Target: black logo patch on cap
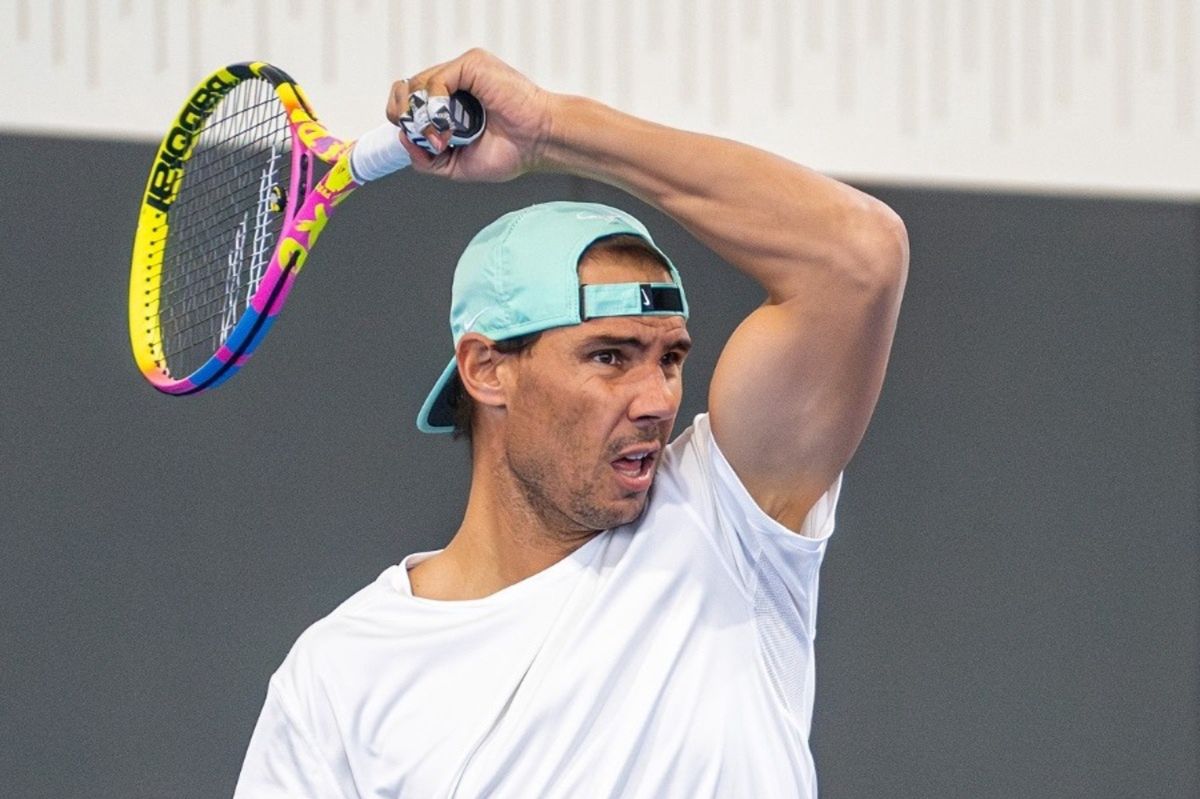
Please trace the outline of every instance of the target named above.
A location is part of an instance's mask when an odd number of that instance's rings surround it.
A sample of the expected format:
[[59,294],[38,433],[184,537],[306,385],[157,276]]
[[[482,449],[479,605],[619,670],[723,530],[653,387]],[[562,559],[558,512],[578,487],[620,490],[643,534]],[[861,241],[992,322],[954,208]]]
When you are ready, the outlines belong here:
[[641,313],[664,312],[676,312],[681,313],[683,309],[682,297],[679,288],[672,286],[667,287],[644,283],[639,285],[641,300]]

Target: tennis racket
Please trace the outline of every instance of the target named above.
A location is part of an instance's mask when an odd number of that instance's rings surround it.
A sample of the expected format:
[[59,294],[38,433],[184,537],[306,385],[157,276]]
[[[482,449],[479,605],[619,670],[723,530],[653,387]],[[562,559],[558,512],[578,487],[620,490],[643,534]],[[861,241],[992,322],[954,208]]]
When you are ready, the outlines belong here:
[[[222,384],[243,366],[269,331],[307,257],[339,204],[358,187],[412,163],[399,138],[402,129],[387,122],[352,142],[334,138],[318,120],[302,90],[283,70],[263,62],[233,64],[213,73],[193,90],[161,143],[152,166],[141,205],[133,250],[129,299],[130,338],[137,367],[155,388],[172,395],[193,395]],[[451,146],[466,145],[483,133],[485,111],[471,94],[457,92],[439,123],[451,126]],[[315,173],[322,162],[331,166],[314,185]],[[406,132],[412,138],[417,132],[406,122]]]

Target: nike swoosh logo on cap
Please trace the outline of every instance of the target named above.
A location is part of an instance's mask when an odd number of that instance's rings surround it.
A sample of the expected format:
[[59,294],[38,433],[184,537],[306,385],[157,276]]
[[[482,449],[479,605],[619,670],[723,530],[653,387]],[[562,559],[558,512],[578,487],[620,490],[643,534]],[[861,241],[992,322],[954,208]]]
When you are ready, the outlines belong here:
[[611,223],[616,223],[621,221],[621,217],[614,214],[600,214],[585,212],[579,212],[576,216],[577,219],[582,220],[598,220],[607,221]]

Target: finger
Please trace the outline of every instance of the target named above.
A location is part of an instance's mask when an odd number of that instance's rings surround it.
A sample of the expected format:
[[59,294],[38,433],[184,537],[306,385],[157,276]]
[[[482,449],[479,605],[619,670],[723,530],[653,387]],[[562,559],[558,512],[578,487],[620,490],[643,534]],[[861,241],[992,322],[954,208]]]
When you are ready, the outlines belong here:
[[421,172],[429,171],[436,165],[438,157],[432,154],[425,149],[413,143],[402,130],[398,135],[399,141],[409,155],[412,161],[411,167],[414,171]]
[[408,112],[408,101],[410,90],[411,79],[406,78],[393,82],[388,98],[385,110],[385,115],[392,124],[399,126],[401,116]]
[[455,65],[459,59],[429,67],[405,79],[393,83],[387,109],[388,118],[403,130],[400,140],[413,159],[413,165],[419,171],[437,172],[448,169],[452,154],[448,145],[453,133],[453,119],[450,106],[451,84],[461,80],[461,69]]
[[453,122],[450,109],[451,87],[447,85],[445,69],[432,73],[427,79],[424,85],[427,93],[427,113],[430,129],[425,131],[427,138],[437,145],[437,152],[444,151],[452,134]]
[[410,74],[410,83],[413,88],[426,88],[428,83],[432,76],[444,70],[451,62],[441,62],[414,73]]
[[408,111],[400,117],[399,123],[408,139],[414,144],[435,155],[439,152],[439,142],[429,142],[428,135],[432,128],[430,123],[428,98],[424,89],[416,89],[410,93],[408,100]]
[[[424,93],[410,91],[416,80],[410,78],[393,82],[385,112],[391,123],[398,126],[404,133],[399,137],[404,145],[414,144],[416,148],[409,146],[404,147],[411,155],[418,150],[424,155],[435,154],[430,149],[422,129],[428,126],[425,104]],[[414,114],[418,116],[420,120],[414,120]]]

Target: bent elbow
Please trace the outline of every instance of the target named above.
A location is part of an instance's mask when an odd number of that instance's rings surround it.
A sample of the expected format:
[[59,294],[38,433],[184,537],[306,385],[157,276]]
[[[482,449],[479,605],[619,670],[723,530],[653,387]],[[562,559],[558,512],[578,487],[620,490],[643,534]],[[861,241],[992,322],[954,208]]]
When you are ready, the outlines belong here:
[[862,207],[856,209],[847,242],[849,251],[846,262],[853,273],[856,281],[879,290],[901,293],[906,280],[909,258],[909,241],[906,227],[901,217],[887,204],[869,197]]
[[878,280],[888,283],[902,282],[907,270],[909,258],[909,241],[907,229],[902,219],[892,208],[881,201],[873,199],[867,212],[868,218],[864,223],[865,230],[861,241],[860,263]]

